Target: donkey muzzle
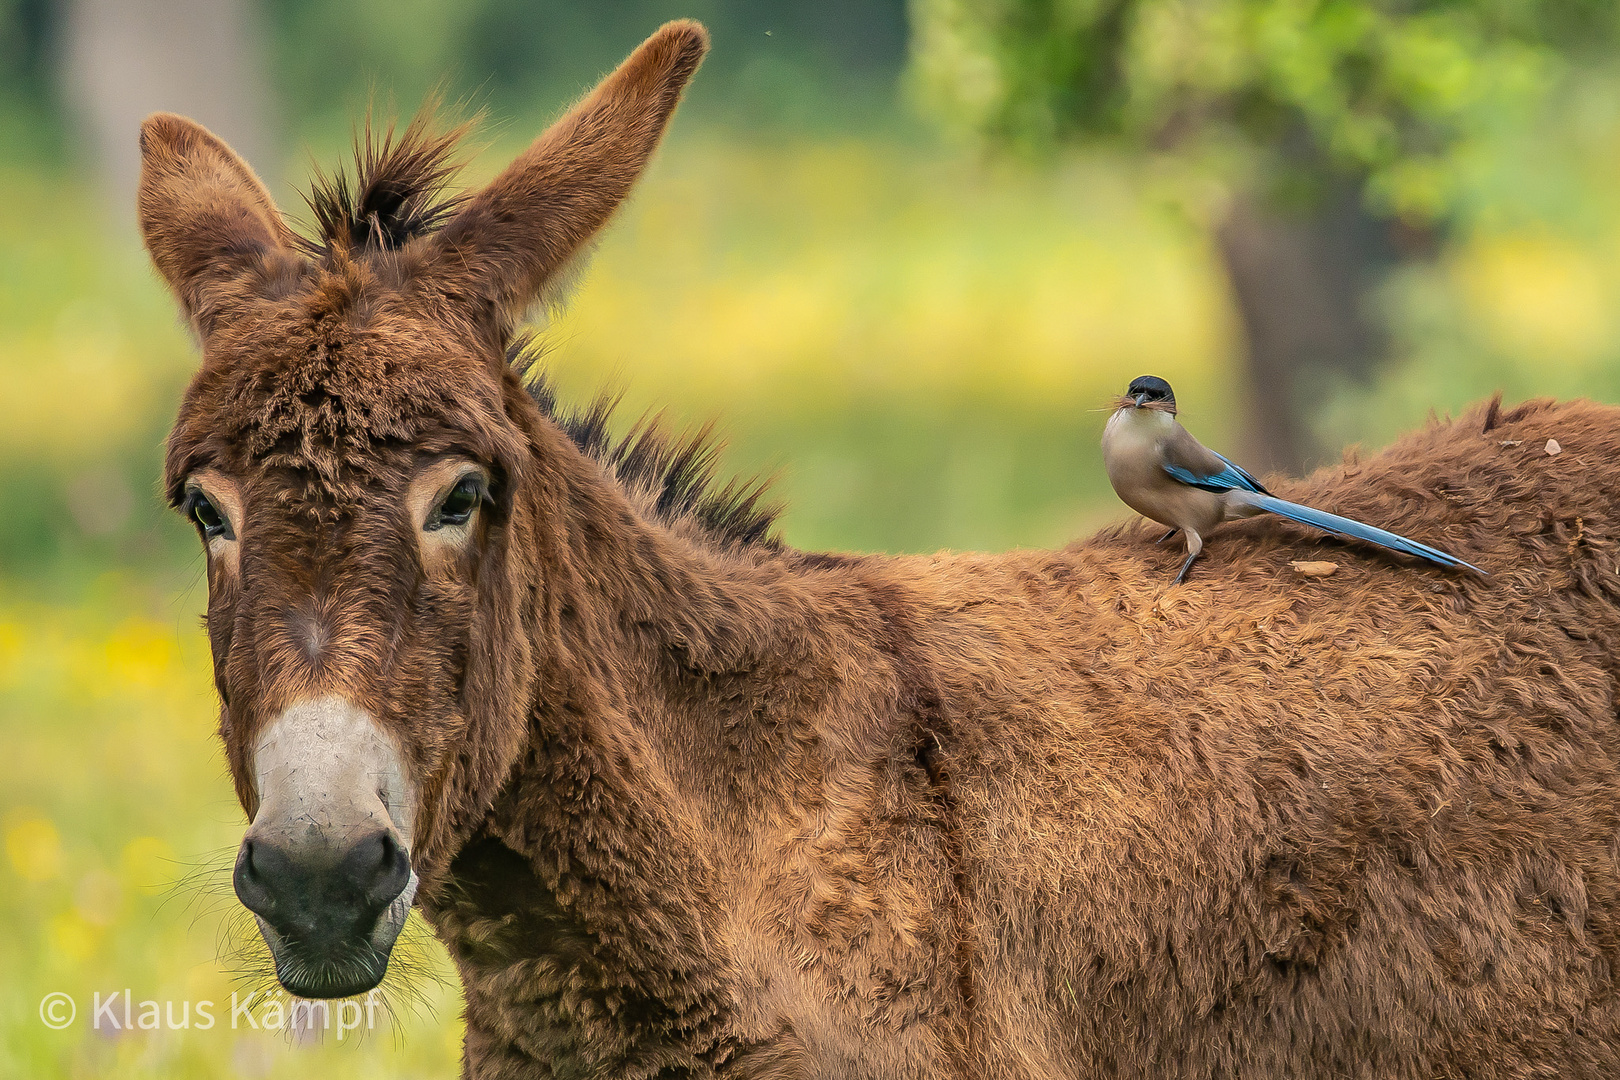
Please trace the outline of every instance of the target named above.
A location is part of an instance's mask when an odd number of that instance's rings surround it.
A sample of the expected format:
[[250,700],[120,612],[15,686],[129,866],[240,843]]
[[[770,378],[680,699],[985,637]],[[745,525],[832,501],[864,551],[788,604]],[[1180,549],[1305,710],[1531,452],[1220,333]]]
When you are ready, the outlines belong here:
[[331,998],[366,992],[382,980],[394,942],[408,915],[417,882],[410,861],[410,839],[416,799],[396,743],[365,712],[342,698],[331,697],[292,706],[275,719],[256,741],[253,765],[260,806],[239,850],[232,882],[239,899],[254,915],[275,962],[278,979],[287,990],[302,997]]
[[378,831],[351,846],[347,852],[331,852],[323,844],[312,852],[286,848],[271,842],[245,839],[240,849],[232,880],[238,898],[279,940],[276,955],[279,976],[285,984],[292,952],[307,958],[326,958],[332,970],[322,985],[300,985],[296,991],[303,996],[344,996],[369,990],[384,975],[390,939],[378,950],[375,939],[379,923],[411,881],[409,857],[390,832]]

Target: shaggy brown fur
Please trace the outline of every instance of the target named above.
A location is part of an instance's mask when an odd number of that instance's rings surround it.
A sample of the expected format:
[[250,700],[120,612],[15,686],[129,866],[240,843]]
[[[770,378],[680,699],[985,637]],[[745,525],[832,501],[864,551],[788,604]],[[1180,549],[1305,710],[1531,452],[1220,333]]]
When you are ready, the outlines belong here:
[[[702,450],[609,447],[599,417],[568,423],[503,360],[517,314],[612,212],[645,162],[706,44],[700,27],[668,25],[502,175],[433,228],[441,153],[387,152],[361,172],[354,201],[334,195],[314,258],[296,242],[246,166],[200,127],[170,116],[147,121],[140,218],[154,259],[199,331],[205,355],[169,443],[169,493],[202,468],[233,478],[243,494],[239,560],[211,563],[209,614],[226,750],[245,810],[256,811],[244,755],[272,710],[317,692],[348,694],[400,737],[423,792],[412,858],[423,884],[417,900],[454,956],[466,988],[466,1075],[520,1077],[1609,1077],[1620,1074],[1620,735],[1615,696],[1620,623],[1620,411],[1588,403],[1478,410],[1278,493],[1420,537],[1491,569],[1490,579],[1450,575],[1346,546],[1336,576],[1303,580],[1287,564],[1335,545],[1268,518],[1229,526],[1247,541],[1215,545],[1197,582],[1166,588],[1176,557],[1123,527],[1057,552],[891,558],[801,554],[772,544],[749,496],[704,497]],[[484,463],[495,503],[460,562],[424,566],[400,500],[416,469],[451,451]]]

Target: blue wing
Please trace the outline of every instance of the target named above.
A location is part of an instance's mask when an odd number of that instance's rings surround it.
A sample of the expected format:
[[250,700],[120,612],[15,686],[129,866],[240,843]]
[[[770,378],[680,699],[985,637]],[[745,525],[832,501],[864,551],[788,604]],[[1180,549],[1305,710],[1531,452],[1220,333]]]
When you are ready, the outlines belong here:
[[1237,489],[1262,494],[1270,494],[1251,474],[1216,452],[1208,451],[1225,466],[1219,471],[1211,474],[1201,475],[1183,466],[1166,462],[1163,467],[1167,474],[1183,484],[1218,493]]

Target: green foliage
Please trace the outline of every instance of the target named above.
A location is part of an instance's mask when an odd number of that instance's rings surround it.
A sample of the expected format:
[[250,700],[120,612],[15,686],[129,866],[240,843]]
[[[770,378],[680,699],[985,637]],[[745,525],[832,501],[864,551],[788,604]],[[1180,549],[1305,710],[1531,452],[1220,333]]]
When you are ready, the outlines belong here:
[[1440,218],[1450,211],[1479,140],[1526,112],[1563,70],[1603,54],[1620,36],[1620,8],[1606,0],[914,0],[914,77],[923,97],[948,119],[995,141],[1037,148],[1076,138],[1116,138],[1135,146],[1189,148],[1275,176],[1332,171],[1366,179],[1373,208],[1416,220]]
[[743,126],[821,127],[846,124],[851,110],[869,114],[890,98],[905,57],[904,0],[826,0],[763,5],[743,0],[625,0],[608,6],[556,0],[358,0],[338,5],[319,0],[266,0],[280,89],[299,128],[314,119],[344,132],[372,94],[407,113],[435,86],[502,115],[551,111],[592,85],[661,23],[674,18],[696,18],[706,24],[716,44],[683,112],[739,120]]
[[45,0],[0,0],[0,161],[47,160],[59,155],[58,135],[51,123],[52,78],[49,69],[53,30],[51,5]]
[[10,96],[27,99],[41,96],[48,83],[49,5],[40,0],[0,0],[0,90]]

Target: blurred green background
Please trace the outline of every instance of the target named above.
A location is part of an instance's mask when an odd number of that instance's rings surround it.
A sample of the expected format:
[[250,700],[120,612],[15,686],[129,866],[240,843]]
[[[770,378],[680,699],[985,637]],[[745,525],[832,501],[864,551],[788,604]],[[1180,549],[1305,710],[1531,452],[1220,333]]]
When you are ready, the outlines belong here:
[[[194,114],[245,152],[295,217],[311,162],[335,165],[366,106],[407,115],[433,89],[489,116],[468,182],[488,176],[666,17],[706,20],[715,46],[654,166],[607,233],[564,309],[544,327],[552,369],[569,395],[623,391],[623,423],[656,408],[682,426],[717,419],[735,472],[775,474],[789,544],[892,552],[1061,544],[1125,513],[1106,487],[1096,446],[1108,397],[1142,372],[1170,378],[1196,434],[1257,464],[1301,470],[1492,394],[1620,397],[1620,95],[1609,3],[1335,3],[1328,0],[915,0],[573,4],[555,0],[0,0],[0,542],[0,1076],[454,1076],[459,1045],[454,988],[423,983],[421,1007],[360,1045],[243,1030],[98,1032],[90,1027],[91,995],[129,988],[138,1000],[230,999],[228,867],[242,824],[213,735],[214,700],[199,619],[205,589],[195,537],[157,498],[161,442],[196,355],[138,245],[131,212],[136,122],[157,107]],[[40,998],[56,990],[76,999],[78,1021],[59,1032],[41,1022]]]

